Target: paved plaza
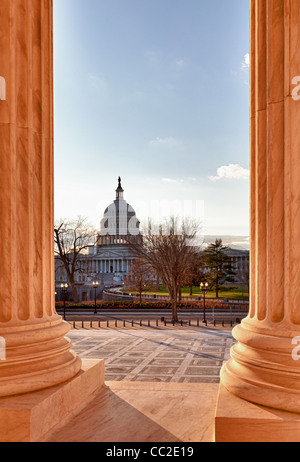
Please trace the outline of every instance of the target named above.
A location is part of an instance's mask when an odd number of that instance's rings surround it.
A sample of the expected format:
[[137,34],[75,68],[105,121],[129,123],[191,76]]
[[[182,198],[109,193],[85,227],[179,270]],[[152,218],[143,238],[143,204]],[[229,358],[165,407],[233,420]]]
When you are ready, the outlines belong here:
[[228,359],[230,355],[230,349],[234,341],[230,330],[220,329],[187,329],[169,328],[156,330],[143,328],[141,329],[72,329],[67,336],[72,340],[74,350],[80,357],[104,359],[105,365],[106,381],[149,382],[208,383],[219,383],[219,375],[223,361]]

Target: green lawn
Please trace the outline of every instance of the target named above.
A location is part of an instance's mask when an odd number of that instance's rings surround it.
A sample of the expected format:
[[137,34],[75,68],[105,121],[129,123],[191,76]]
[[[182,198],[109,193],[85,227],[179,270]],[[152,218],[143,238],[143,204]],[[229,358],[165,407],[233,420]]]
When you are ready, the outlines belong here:
[[[225,289],[224,286],[219,292],[219,298],[240,299],[248,299],[248,286],[244,285],[228,284]],[[143,292],[143,294],[168,296],[169,294],[167,290],[164,286],[161,286],[159,290],[155,291],[149,291]],[[192,297],[196,298],[200,296],[200,287],[194,285]],[[190,297],[190,288],[185,286],[182,290],[182,297]],[[206,298],[215,298],[216,294],[215,290],[206,292]],[[128,288],[125,289],[126,292],[136,293],[136,290]]]

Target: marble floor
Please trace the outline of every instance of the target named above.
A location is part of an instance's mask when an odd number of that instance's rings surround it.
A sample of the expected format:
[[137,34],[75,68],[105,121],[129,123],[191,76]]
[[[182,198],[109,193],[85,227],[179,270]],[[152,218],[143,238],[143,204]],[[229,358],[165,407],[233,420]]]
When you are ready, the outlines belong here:
[[80,357],[105,359],[105,381],[144,382],[208,383],[219,383],[219,375],[223,361],[229,358],[230,347],[235,343],[230,330],[205,328],[201,329],[187,328],[181,329],[172,328],[158,329],[147,328],[125,329],[83,329],[77,328],[70,331],[68,335],[73,344],[73,348]]

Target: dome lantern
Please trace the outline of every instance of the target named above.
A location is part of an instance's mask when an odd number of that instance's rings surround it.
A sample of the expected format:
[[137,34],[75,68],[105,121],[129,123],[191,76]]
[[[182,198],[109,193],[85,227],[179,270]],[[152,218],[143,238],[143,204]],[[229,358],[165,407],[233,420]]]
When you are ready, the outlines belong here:
[[123,193],[124,191],[121,185],[121,177],[119,177],[118,180],[118,188],[116,190],[116,200],[123,200]]

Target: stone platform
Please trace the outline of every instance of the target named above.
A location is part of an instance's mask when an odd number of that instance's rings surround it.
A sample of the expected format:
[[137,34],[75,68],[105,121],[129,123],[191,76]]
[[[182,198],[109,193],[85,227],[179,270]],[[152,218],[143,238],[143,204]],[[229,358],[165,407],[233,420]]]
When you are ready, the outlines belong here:
[[218,393],[215,422],[215,441],[218,442],[244,443],[253,442],[257,443],[262,442],[266,443],[283,442],[300,442],[300,415],[295,413],[281,411],[279,410],[258,405],[239,398],[228,392],[222,384]]
[[86,407],[62,427],[58,428],[43,441],[47,442],[132,442],[168,442],[214,442],[214,418],[218,389],[218,384],[163,383],[129,382],[119,381],[121,382],[106,382],[107,387],[100,392]]
[[[4,433],[4,441],[90,442],[214,442],[214,418],[219,386],[219,372],[224,360],[229,358],[230,348],[234,342],[230,330],[205,328],[196,330],[186,327],[182,329],[162,328],[110,329],[73,329],[67,335],[72,341],[72,349],[83,359],[83,371],[74,380],[48,390],[19,397],[0,400],[0,416],[3,428],[13,428],[12,434]],[[14,415],[18,409],[18,426],[14,421]]]
[[63,425],[58,426],[42,441],[51,442],[194,442],[214,442],[214,421],[219,385],[219,372],[223,361],[229,358],[230,348],[234,341],[230,331],[215,329],[200,329],[194,330],[187,327],[183,329],[160,328],[112,329],[77,329],[70,331],[68,335],[78,355],[87,358],[101,358],[105,360],[106,384],[90,403]]
[[0,399],[0,442],[36,442],[40,440],[50,431],[59,424],[60,426],[67,419],[71,418],[74,412],[78,412],[83,407],[101,390],[104,385],[104,361],[87,359],[82,361],[81,370],[73,379],[54,387],[36,392]]

